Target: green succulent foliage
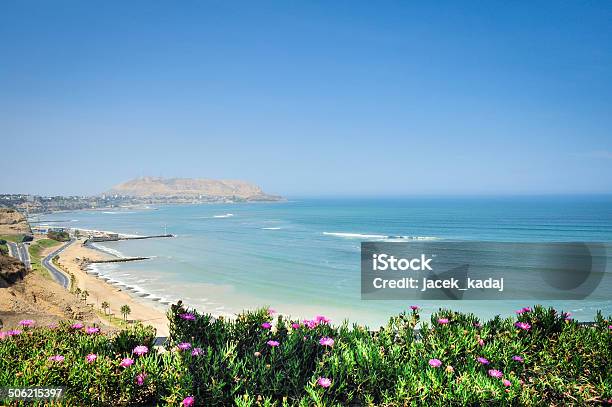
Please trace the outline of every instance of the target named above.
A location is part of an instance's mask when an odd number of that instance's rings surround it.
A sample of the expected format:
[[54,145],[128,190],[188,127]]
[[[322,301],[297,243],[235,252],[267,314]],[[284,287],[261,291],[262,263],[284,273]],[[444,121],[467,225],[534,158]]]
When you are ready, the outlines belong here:
[[[180,405],[186,396],[193,396],[197,405],[218,406],[299,406],[516,405],[570,405],[603,404],[612,399],[612,341],[611,318],[598,313],[592,326],[575,323],[567,314],[538,306],[511,318],[496,317],[488,321],[481,321],[473,315],[444,310],[434,313],[429,321],[421,321],[418,309],[391,317],[387,324],[376,331],[357,325],[302,322],[272,315],[265,309],[246,312],[233,319],[215,318],[187,309],[180,302],[169,309],[170,333],[164,348],[154,348],[155,330],[138,325],[110,334],[88,334],[83,330],[74,330],[68,322],[57,328],[24,328],[22,333],[0,339],[0,386],[23,386],[64,385],[67,392],[60,405]],[[133,355],[133,348],[139,345],[148,346],[149,352],[141,356]],[[131,366],[120,367],[121,360],[127,357],[135,359]],[[324,337],[333,338],[333,346],[323,346],[319,341]],[[317,380],[323,377],[331,381],[330,387],[322,387]],[[491,377],[490,368],[502,372],[503,378]],[[85,357],[92,352],[98,356],[94,362],[88,362]],[[65,356],[61,363],[48,360],[55,355]],[[431,359],[439,359],[440,367],[430,366]],[[517,327],[516,322],[528,324],[528,330]],[[277,341],[279,346],[270,346],[269,341]]]

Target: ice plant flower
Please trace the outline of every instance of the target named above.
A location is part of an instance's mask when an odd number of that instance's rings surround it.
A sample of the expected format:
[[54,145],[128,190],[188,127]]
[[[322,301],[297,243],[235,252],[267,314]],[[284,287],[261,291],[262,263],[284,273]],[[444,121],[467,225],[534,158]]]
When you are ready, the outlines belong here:
[[300,328],[300,324],[296,322],[294,323],[291,324],[291,325],[293,329],[297,329],[296,330]]
[[440,318],[436,321],[441,325],[445,325],[449,323],[449,320],[446,318]]
[[319,377],[317,380],[317,384],[322,387],[325,388],[326,388],[330,387],[332,382],[331,381],[329,378],[323,377]]
[[514,312],[519,315],[525,313],[531,312],[531,308],[529,307],[524,307],[518,310]]
[[58,324],[56,323],[52,323],[48,325],[48,328],[51,329],[56,329],[58,328]]
[[510,387],[512,384],[509,380],[505,379],[503,379],[502,382],[505,387]]
[[415,311],[420,309],[421,308],[417,305],[411,305],[410,308],[411,310]]
[[529,323],[525,322],[517,322],[514,324],[517,328],[528,331],[531,327],[531,326]]
[[178,344],[178,349],[182,351],[188,350],[191,349],[192,344],[187,342],[183,342]]
[[191,407],[195,405],[195,399],[193,396],[189,396],[185,398],[184,398],[181,403],[181,406],[186,407]]
[[473,323],[473,326],[477,328],[481,328],[482,326],[482,324],[478,322],[474,322],[476,323]]
[[91,353],[87,355],[86,358],[85,357],[87,363],[92,363],[97,359],[97,355],[93,353]]
[[142,373],[138,375],[137,375],[136,379],[136,383],[138,386],[142,386],[144,383],[147,376],[147,374],[146,373]]
[[317,321],[313,320],[304,320],[303,322],[309,329],[313,329],[318,325]]
[[23,332],[20,330],[10,330],[6,332],[7,337],[8,336],[16,336],[21,334]]
[[269,313],[267,314],[271,316],[275,314],[276,314],[276,310],[272,308],[268,308],[267,313]]
[[133,350],[133,353],[139,356],[141,356],[147,353],[148,353],[149,350],[147,346],[143,345],[138,345],[140,346],[136,346]]
[[81,329],[85,326],[81,323],[73,323],[75,324],[71,325],[71,328],[77,330]]
[[319,340],[319,344],[323,346],[329,347],[333,347],[334,343],[334,341],[332,338],[328,337],[323,337]]
[[479,339],[478,342],[478,343],[480,346],[484,346],[485,343],[483,339]]
[[99,333],[100,331],[100,329],[96,327],[87,327],[85,331],[86,333],[91,335],[92,334]]
[[490,369],[488,372],[488,374],[492,377],[499,378],[503,377],[503,373],[501,371],[494,369]]
[[523,357],[515,355],[515,356],[512,357],[513,360],[519,362],[524,362],[524,361]]
[[180,318],[184,320],[195,321],[195,315],[191,313],[183,313],[179,315]]
[[193,349],[191,353],[192,356],[198,356],[202,354],[203,354],[203,352],[202,348],[197,347]]
[[478,357],[477,360],[480,363],[484,365],[488,365],[490,363],[486,358],[482,357]]
[[608,329],[612,331],[612,325],[610,325],[609,324]]
[[265,329],[271,329],[271,325],[272,326],[269,322],[265,322],[261,324],[261,327]]
[[267,345],[271,347],[275,347],[279,346],[279,342],[277,341],[271,340],[267,342]]
[[55,355],[50,357],[49,356],[49,360],[55,362],[60,363],[64,361],[65,359],[65,357],[60,355]]
[[438,359],[430,359],[428,362],[428,364],[432,367],[437,368],[441,366],[442,364],[442,362]]
[[315,321],[319,324],[329,324],[331,321],[332,320],[322,315],[318,315],[316,316],[315,317]]
[[29,327],[33,326],[35,322],[34,320],[29,320],[30,319],[26,320],[21,320],[18,324],[24,327]]
[[132,365],[133,365],[134,361],[133,359],[129,358],[123,358],[120,364],[121,367],[128,367]]

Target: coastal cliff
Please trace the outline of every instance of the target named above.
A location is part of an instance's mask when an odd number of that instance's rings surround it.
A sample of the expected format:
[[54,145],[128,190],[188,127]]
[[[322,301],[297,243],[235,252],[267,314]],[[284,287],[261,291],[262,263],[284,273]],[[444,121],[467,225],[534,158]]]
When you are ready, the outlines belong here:
[[258,186],[245,181],[235,180],[196,179],[186,178],[172,178],[142,177],[114,186],[107,194],[145,198],[191,198],[196,199],[207,198],[236,199],[250,201],[277,201],[282,199],[281,197],[267,194]]

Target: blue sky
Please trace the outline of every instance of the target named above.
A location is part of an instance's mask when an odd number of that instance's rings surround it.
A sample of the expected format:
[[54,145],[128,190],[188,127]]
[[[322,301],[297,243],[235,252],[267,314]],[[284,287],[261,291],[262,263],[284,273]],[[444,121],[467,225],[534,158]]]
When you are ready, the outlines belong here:
[[115,184],[140,175],[247,179],[261,185],[266,191],[289,196],[353,195],[612,193],[612,1],[460,2],[305,2],[21,1],[0,2],[0,132],[2,139],[0,193],[83,194],[100,193]]

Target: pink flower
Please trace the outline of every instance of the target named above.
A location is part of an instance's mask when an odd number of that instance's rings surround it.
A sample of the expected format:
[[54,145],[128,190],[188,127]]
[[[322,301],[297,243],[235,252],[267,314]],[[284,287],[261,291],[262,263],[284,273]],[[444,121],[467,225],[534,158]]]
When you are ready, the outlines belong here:
[[100,332],[100,329],[96,327],[87,327],[85,331],[87,335],[88,334],[94,334]]
[[322,315],[318,315],[316,316],[315,317],[315,321],[319,324],[329,324],[331,321],[332,320]]
[[271,325],[272,326],[269,322],[265,322],[261,324],[262,328],[267,329],[271,329]]
[[325,388],[326,388],[330,387],[332,383],[330,379],[328,378],[323,377],[319,377],[317,380],[317,384],[322,387]]
[[446,318],[441,318],[436,321],[441,325],[445,325],[449,323],[449,320]]
[[300,324],[298,323],[292,323],[291,325],[293,329],[297,329],[296,330],[300,328]]
[[141,356],[147,353],[148,353],[149,350],[147,346],[143,345],[138,345],[140,346],[136,346],[133,350],[133,353],[139,356]]
[[81,329],[85,326],[81,323],[76,323],[72,325],[71,324],[71,328],[77,330]]
[[484,340],[480,339],[479,338],[478,343],[480,346],[484,346],[485,343]]
[[185,342],[183,342],[178,344],[178,349],[183,351],[191,349],[192,344]]
[[184,320],[195,321],[196,318],[194,314],[190,313],[183,313],[178,316]]
[[478,357],[477,360],[480,363],[484,365],[488,365],[490,363],[486,358],[482,357]]
[[271,340],[267,342],[267,345],[271,347],[275,347],[279,346],[279,342],[277,341]]
[[92,363],[97,359],[97,355],[93,353],[91,353],[86,356],[86,362],[88,363]]
[[138,375],[137,375],[136,379],[136,383],[138,386],[142,386],[144,383],[147,376],[147,374],[146,373],[142,373]]
[[16,336],[21,334],[23,332],[20,330],[10,330],[6,332],[7,337],[8,336]]
[[482,326],[482,324],[478,322],[474,322],[473,325],[473,326],[477,328],[481,328]]
[[531,308],[529,307],[524,307],[518,310],[514,312],[519,315],[525,313],[531,312]]
[[24,327],[31,327],[36,322],[33,320],[29,320],[30,319],[26,320],[21,320],[18,324]]
[[304,320],[303,322],[309,329],[313,329],[318,325],[317,321],[313,320]]
[[187,396],[181,403],[181,405],[184,407],[191,407],[195,405],[195,400],[193,396]]
[[490,369],[492,370],[488,370],[488,374],[492,377],[499,378],[503,377],[503,373],[501,371],[494,369]]
[[267,314],[271,316],[275,314],[276,314],[276,310],[272,308],[268,308],[267,313],[269,313]]
[[417,305],[411,305],[410,308],[411,310],[415,311],[420,309],[421,308]]
[[328,347],[333,347],[334,343],[334,341],[332,338],[328,337],[322,337],[319,341],[320,345]]
[[442,362],[438,359],[430,359],[428,363],[430,366],[436,368],[441,366],[442,364]]
[[524,362],[524,359],[520,356],[516,356],[516,355],[512,357],[513,360],[519,362]]
[[121,367],[128,367],[134,364],[134,360],[130,358],[123,358],[120,364]]
[[202,354],[203,352],[202,348],[197,347],[193,349],[191,353],[192,356],[198,356]]
[[65,359],[65,357],[60,355],[56,355],[49,357],[49,359],[48,360],[59,363],[63,362]]
[[48,325],[48,328],[51,329],[56,329],[58,328],[58,324],[56,323],[52,323]]
[[502,382],[505,387],[510,387],[512,384],[509,380],[505,379],[503,379]]
[[608,328],[610,330],[612,330],[612,325],[609,325]]
[[531,326],[529,323],[525,322],[517,322],[513,325],[515,325],[515,327],[520,328],[520,329],[528,331],[531,327]]

